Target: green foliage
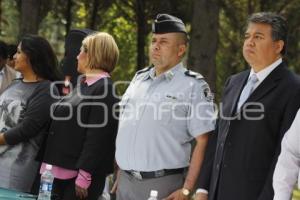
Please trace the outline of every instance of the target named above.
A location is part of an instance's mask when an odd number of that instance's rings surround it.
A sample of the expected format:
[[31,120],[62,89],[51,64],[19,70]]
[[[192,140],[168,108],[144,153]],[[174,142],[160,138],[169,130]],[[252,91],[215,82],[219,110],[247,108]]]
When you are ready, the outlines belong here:
[[298,0],[296,1],[292,1],[295,3],[291,3],[288,5],[286,5],[285,9],[283,12],[284,16],[287,18],[289,25],[289,32],[288,51],[287,56],[289,63],[290,67],[297,73],[300,74],[300,39],[299,41],[300,35],[300,12],[299,14],[300,6],[300,1]]
[[18,41],[17,42],[17,38],[19,31],[19,13],[17,9],[17,5],[16,1],[6,0],[7,1],[2,1],[1,8],[2,13],[0,13],[1,15],[0,28],[0,39],[6,41],[4,42],[16,44]]
[[231,75],[248,68],[248,67],[243,58],[242,53],[243,38],[247,17],[254,12],[266,11],[270,11],[279,13],[286,17],[289,25],[290,33],[289,38],[287,59],[289,63],[290,68],[299,73],[300,71],[300,44],[299,40],[300,36],[300,2],[299,0],[283,1],[283,0],[274,2],[269,0],[263,1],[254,0],[250,1],[240,0],[221,0],[221,4],[219,36],[219,48],[216,56],[217,68],[217,87],[219,92],[216,99],[219,99],[225,80]]
[[[111,19],[109,23],[100,30],[105,31],[113,35],[117,43],[120,50],[120,56],[118,64],[116,68],[113,73],[113,78],[116,82],[118,80],[126,81],[130,81],[135,73],[136,64],[136,55],[137,57],[136,48],[136,25],[129,21],[122,16],[114,17],[118,15],[118,10],[116,5],[113,5],[107,12]],[[117,89],[120,94],[123,94],[128,85],[121,84]],[[132,18],[134,13],[128,11],[127,14]]]
[[87,16],[88,10],[86,8],[85,4],[82,2],[78,2],[74,5],[78,8],[75,10],[75,14],[76,18],[75,16],[73,23],[73,27],[78,28],[86,28],[87,26]]
[[62,20],[59,19],[61,18],[56,17],[56,12],[52,11],[50,11],[40,25],[39,34],[48,39],[55,51],[60,61],[63,57],[64,53],[64,42],[65,34],[64,24]]
[[[285,16],[289,22],[290,28],[289,46],[287,56],[291,68],[300,74],[300,11],[300,0],[292,0],[288,1],[282,0],[275,1],[267,0],[263,1],[259,0],[220,0],[219,41],[218,51],[216,56],[217,70],[217,99],[219,99],[224,82],[230,75],[248,68],[242,56],[242,47],[245,22],[249,14],[260,11],[271,11],[278,12]],[[137,10],[138,0],[112,0],[114,1],[101,0],[97,15],[97,21],[95,29],[98,31],[106,31],[114,36],[120,49],[120,58],[117,66],[113,74],[113,80],[130,80],[133,76],[135,72],[137,59]],[[48,39],[56,51],[60,60],[64,53],[64,39],[66,35],[66,13],[67,1],[53,0],[53,5],[50,11],[43,20],[40,25],[39,34]],[[145,21],[147,25],[147,32],[149,32],[151,27],[151,23],[156,14],[163,12],[172,13],[182,18],[189,25],[191,21],[192,0],[168,0],[164,1],[156,0],[143,0],[144,7]],[[0,39],[12,43],[17,43],[17,38],[19,30],[19,12],[17,8],[17,2],[20,0],[2,0],[1,9],[1,26]],[[88,28],[89,22],[94,1],[92,0],[81,0],[83,1],[72,0],[71,19],[71,28]],[[145,54],[146,64],[148,59],[148,47],[150,34],[146,36]],[[121,94],[127,86],[123,85],[118,88]]]

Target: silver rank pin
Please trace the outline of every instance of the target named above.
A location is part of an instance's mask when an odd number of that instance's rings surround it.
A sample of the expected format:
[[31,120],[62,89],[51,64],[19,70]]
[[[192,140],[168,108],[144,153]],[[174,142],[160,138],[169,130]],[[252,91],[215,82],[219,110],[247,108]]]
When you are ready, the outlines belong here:
[[174,73],[172,71],[168,71],[167,73],[166,71],[165,77],[168,78],[166,79],[170,81],[170,79],[171,81],[174,76]]

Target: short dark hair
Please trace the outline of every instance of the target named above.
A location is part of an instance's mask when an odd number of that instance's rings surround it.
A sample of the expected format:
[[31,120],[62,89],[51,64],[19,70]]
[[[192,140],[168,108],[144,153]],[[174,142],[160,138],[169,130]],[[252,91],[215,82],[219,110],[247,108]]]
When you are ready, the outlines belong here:
[[33,70],[35,74],[44,79],[52,81],[60,80],[60,75],[58,71],[58,61],[56,56],[51,46],[47,40],[42,37],[35,35],[26,35],[21,39],[20,44],[21,50],[25,53],[29,60]]
[[17,45],[13,44],[9,44],[7,47],[7,54],[9,59],[12,60],[14,55],[17,51]]
[[7,44],[5,42],[1,41],[0,42],[0,57],[4,59],[7,59],[8,54],[7,49]]
[[251,23],[261,23],[270,25],[272,30],[271,31],[273,41],[283,40],[284,44],[282,51],[281,52],[280,51],[281,55],[285,55],[287,46],[288,35],[288,31],[287,22],[285,18],[278,14],[270,12],[258,12],[260,13],[255,13],[251,15],[248,19],[247,24],[248,25]]
[[177,33],[180,34],[180,37],[184,45],[188,46],[189,42],[189,38],[187,34],[183,33]]

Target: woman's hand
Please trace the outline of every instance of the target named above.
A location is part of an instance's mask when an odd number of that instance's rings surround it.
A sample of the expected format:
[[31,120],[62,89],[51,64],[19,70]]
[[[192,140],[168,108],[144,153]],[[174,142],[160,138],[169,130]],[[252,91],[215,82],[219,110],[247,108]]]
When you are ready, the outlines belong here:
[[80,187],[81,186],[79,186],[75,184],[75,186],[76,196],[80,198],[80,199],[84,199],[87,198],[88,194],[88,190]]
[[0,145],[5,145],[6,143],[4,136],[4,134],[2,133],[0,133]]
[[120,170],[119,168],[116,174],[116,179],[114,183],[110,192],[111,194],[115,194],[117,190],[118,185],[120,176]]

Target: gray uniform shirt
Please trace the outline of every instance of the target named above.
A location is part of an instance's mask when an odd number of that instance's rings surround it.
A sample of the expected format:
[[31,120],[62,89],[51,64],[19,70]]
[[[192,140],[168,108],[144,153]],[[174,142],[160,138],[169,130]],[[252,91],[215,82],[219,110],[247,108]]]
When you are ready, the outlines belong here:
[[189,165],[191,149],[191,140],[196,137],[204,133],[214,130],[215,122],[213,103],[212,97],[207,83],[205,82],[200,74],[187,75],[187,70],[180,63],[168,71],[156,77],[154,68],[138,72],[129,86],[120,103],[121,110],[118,133],[116,143],[116,159],[120,168],[124,170],[151,171],[166,169],[171,169],[185,167]]

